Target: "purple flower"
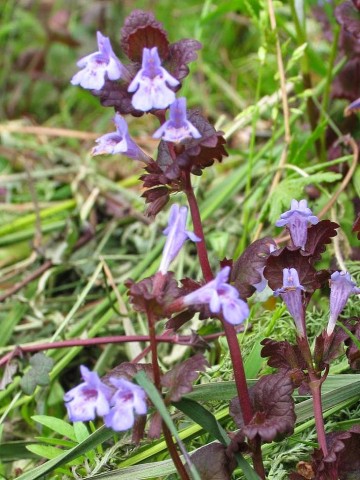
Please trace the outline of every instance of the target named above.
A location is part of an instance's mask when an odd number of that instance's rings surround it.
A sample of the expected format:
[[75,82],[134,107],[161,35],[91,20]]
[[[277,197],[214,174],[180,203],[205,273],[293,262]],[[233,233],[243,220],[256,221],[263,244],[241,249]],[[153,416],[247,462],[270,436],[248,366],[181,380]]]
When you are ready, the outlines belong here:
[[297,330],[301,337],[305,337],[305,311],[302,300],[302,293],[305,289],[300,283],[298,274],[296,268],[283,268],[283,284],[282,288],[278,289],[274,292],[274,296],[281,296],[294,320]]
[[167,236],[159,269],[160,272],[165,275],[167,272],[171,262],[175,259],[186,240],[189,239],[195,242],[201,241],[201,239],[192,232],[186,230],[186,226],[188,209],[184,206],[181,207],[177,204],[173,204],[170,210],[168,224],[167,228],[162,233]]
[[106,134],[97,139],[95,143],[99,144],[93,148],[92,153],[93,155],[110,154],[117,154],[121,153],[133,159],[142,161],[148,163],[149,160],[145,153],[140,149],[130,137],[128,133],[128,127],[126,122],[122,116],[118,113],[116,113],[113,121],[116,127],[116,132]]
[[239,298],[239,293],[236,288],[227,283],[231,267],[227,266],[220,271],[214,279],[206,284],[202,287],[187,295],[183,299],[184,305],[208,304],[211,312],[217,314],[222,313],[225,320],[229,323],[233,325],[241,324],[249,315],[249,308],[246,302]]
[[146,395],[142,388],[124,379],[119,379],[110,377],[109,381],[113,384],[116,389],[116,391],[112,397],[110,403],[111,407],[110,412],[105,415],[104,418],[105,425],[115,431],[123,431],[132,427],[134,423],[134,410],[137,415],[147,414]]
[[103,36],[99,30],[97,33],[98,51],[81,58],[76,64],[82,69],[72,77],[71,83],[74,85],[79,85],[86,89],[91,89],[100,90],[103,86],[105,82],[106,76],[111,80],[116,80],[121,78],[124,68],[119,59],[115,55],[113,51],[108,37]]
[[350,275],[348,272],[340,271],[336,271],[331,275],[330,284],[330,316],[327,328],[327,334],[331,335],[335,327],[336,322],[341,312],[344,308],[351,294],[359,294],[360,290],[352,280]]
[[153,138],[162,138],[167,141],[176,143],[181,141],[188,137],[199,138],[202,136],[197,129],[191,122],[187,120],[186,109],[186,97],[180,97],[173,102],[170,106],[170,118],[153,134]]
[[307,200],[302,200],[298,201],[293,199],[291,202],[291,209],[280,215],[280,219],[274,224],[279,227],[286,225],[289,229],[292,241],[295,246],[299,246],[304,250],[307,240],[307,232],[308,222],[314,225],[319,222],[318,217],[314,216],[310,208],[307,207]]
[[161,63],[156,46],[150,49],[146,48],[143,49],[142,67],[131,82],[128,88],[128,92],[135,92],[132,98],[132,104],[135,109],[146,112],[154,108],[159,109],[164,109],[174,102],[175,98],[175,94],[168,86],[174,87],[179,85],[179,81],[173,77],[161,66]]
[[109,403],[112,393],[112,389],[102,383],[97,373],[96,372],[92,372],[84,366],[80,366],[81,374],[84,382],[67,392],[64,396],[65,405],[67,409],[69,418],[72,421],[84,421],[93,420],[96,415],[105,415],[109,413],[110,407]]

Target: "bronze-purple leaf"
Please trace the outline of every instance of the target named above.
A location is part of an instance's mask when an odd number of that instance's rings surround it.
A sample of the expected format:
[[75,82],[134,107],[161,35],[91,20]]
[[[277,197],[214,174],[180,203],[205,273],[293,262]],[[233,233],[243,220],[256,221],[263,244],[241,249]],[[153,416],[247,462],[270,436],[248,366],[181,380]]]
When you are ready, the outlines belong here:
[[268,365],[275,368],[281,369],[286,371],[295,369],[304,370],[308,367],[307,366],[305,361],[298,346],[291,344],[287,341],[278,341],[267,338],[260,343],[264,346],[261,351],[261,357],[268,357]]
[[148,48],[157,47],[160,58],[163,60],[168,57],[169,51],[169,44],[166,31],[163,28],[162,24],[155,19],[153,13],[140,10],[133,10],[130,15],[126,18],[122,29],[121,30],[121,47],[130,60],[137,62],[141,62],[143,53],[143,48]]
[[335,98],[344,99],[348,100],[352,102],[356,100],[360,97],[360,59],[358,55],[348,61],[344,67],[338,75],[334,80],[332,86],[332,97]]
[[282,373],[277,374],[267,375],[259,379],[255,385],[251,390],[251,398],[254,414],[253,418],[247,425],[243,425],[242,417],[240,411],[238,398],[233,399],[230,404],[230,413],[233,417],[237,425],[251,441],[258,435],[264,442],[271,442],[293,433],[295,421],[294,402],[292,395],[294,386],[290,378]]
[[[345,342],[347,346],[346,355],[348,359],[351,369],[356,371],[360,371],[360,351],[358,347],[354,341],[350,337]],[[360,318],[358,317],[350,320],[355,320],[355,324],[352,330],[352,332],[360,342]]]
[[353,232],[357,233],[357,237],[360,241],[360,213],[359,213],[353,225],[352,230]]
[[115,367],[108,372],[104,376],[100,377],[103,382],[112,388],[115,388],[109,381],[110,377],[118,379],[122,378],[131,381],[136,374],[141,371],[144,371],[149,378],[153,380],[153,369],[152,364],[148,364],[142,363],[141,364],[126,362],[124,362],[119,365]]
[[351,480],[359,478],[360,472],[360,458],[359,454],[360,444],[360,425],[355,425],[347,431],[339,431],[326,434],[326,441],[328,449],[328,453],[325,458],[321,449],[316,449],[312,456],[312,467],[316,475],[316,480]]
[[271,253],[266,262],[264,273],[265,278],[268,280],[270,288],[274,290],[283,287],[283,269],[288,268],[295,268],[298,274],[300,283],[305,289],[308,292],[312,293],[315,289],[320,287],[320,283],[317,278],[315,268],[310,264],[309,259],[301,254],[300,249],[293,249],[286,247]]
[[340,227],[338,224],[329,220],[323,220],[312,226],[308,229],[307,241],[306,242],[305,249],[308,254],[310,254],[310,258],[311,264],[321,259],[321,255],[326,249],[326,245],[331,243],[331,238],[337,235],[336,229]]
[[107,79],[104,85],[101,90],[92,90],[91,93],[95,96],[99,97],[101,104],[105,107],[114,107],[115,111],[123,115],[130,114],[136,117],[143,116],[144,112],[135,109],[132,104],[132,94],[127,91],[128,85],[124,83],[120,83],[112,81]]
[[249,297],[254,293],[256,289],[254,285],[258,284],[262,278],[262,272],[265,266],[267,258],[270,254],[270,249],[272,245],[276,249],[276,245],[273,239],[269,237],[265,237],[256,241],[249,245],[241,255],[234,263],[231,273],[231,279],[238,290],[241,297],[245,299]]
[[[151,311],[154,316],[158,318],[166,317],[166,307],[180,295],[180,290],[172,272],[168,272],[166,275],[162,275],[159,271],[155,275],[146,278],[137,283],[130,279],[125,282],[125,284],[129,290],[128,294],[135,310],[146,313],[146,312]],[[161,286],[160,290],[156,289],[155,287],[160,282]]]
[[197,59],[197,55],[196,51],[202,48],[201,43],[196,40],[190,39],[183,39],[170,45],[169,50],[169,57],[167,60],[165,65],[169,71],[173,76],[179,80],[181,80],[188,75],[189,71],[187,64]]
[[335,16],[339,24],[343,26],[344,29],[356,37],[360,37],[360,12],[357,5],[355,7],[354,1],[347,0],[342,3],[336,7],[335,12]]
[[192,391],[193,383],[198,378],[198,372],[205,371],[205,369],[208,365],[208,362],[202,354],[197,354],[183,362],[172,369],[162,376],[161,381],[162,386],[168,388],[167,397],[170,400],[175,402],[180,401],[183,395]]
[[215,442],[198,449],[195,453],[191,455],[191,460],[198,472],[201,480],[231,480],[233,472],[236,466],[236,460],[233,455],[229,455],[225,446],[218,442]]

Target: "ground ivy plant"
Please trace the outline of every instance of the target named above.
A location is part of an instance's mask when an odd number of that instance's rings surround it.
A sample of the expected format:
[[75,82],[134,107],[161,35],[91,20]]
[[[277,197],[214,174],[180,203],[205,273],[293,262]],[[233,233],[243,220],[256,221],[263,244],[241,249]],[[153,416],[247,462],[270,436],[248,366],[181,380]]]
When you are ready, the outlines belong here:
[[[155,439],[163,435],[179,477],[183,479],[230,479],[238,465],[248,479],[266,478],[261,447],[266,443],[277,442],[293,434],[296,418],[293,394],[296,389],[312,398],[318,444],[308,462],[299,464],[296,472],[288,472],[291,480],[310,479],[329,480],[358,478],[360,467],[358,452],[360,445],[360,425],[354,425],[345,431],[325,432],[321,388],[328,375],[331,362],[342,354],[344,345],[351,368],[359,368],[360,318],[345,318],[340,325],[338,319],[350,296],[360,293],[349,272],[319,267],[326,247],[337,234],[338,224],[327,219],[320,220],[300,193],[273,226],[284,230],[281,243],[270,237],[260,238],[249,245],[238,258],[221,260],[214,271],[211,266],[199,208],[193,185],[193,176],[199,176],[216,161],[221,162],[227,155],[224,136],[197,109],[188,111],[185,98],[179,92],[189,72],[188,63],[196,61],[201,43],[187,38],[170,44],[166,31],[150,12],[135,10],[125,20],[121,32],[120,47],[124,60],[120,61],[108,38],[97,32],[98,50],[78,60],[79,71],[71,79],[72,84],[89,90],[106,107],[113,108],[115,130],[96,139],[92,155],[121,154],[143,164],[143,196],[147,204],[147,215],[153,219],[161,210],[168,211],[168,224],[163,233],[166,238],[158,272],[139,281],[127,280],[126,285],[132,308],[147,320],[149,348],[133,361],[115,365],[103,378],[83,364],[80,368],[82,382],[65,393],[64,400],[69,419],[73,422],[89,422],[101,417],[106,427],[115,433],[133,429],[133,443],[140,444],[144,438]],[[204,353],[205,341],[195,331],[184,343],[197,352],[165,372],[159,367],[158,342],[175,342],[179,339],[178,330],[195,316],[202,320],[215,319],[222,325],[230,353],[237,394],[230,402],[230,413],[236,427],[233,431],[225,431],[212,414],[197,402],[186,398],[199,376],[209,365]],[[284,303],[294,322],[296,341],[263,339],[261,354],[273,370],[248,388],[237,332],[248,316],[254,293],[269,290]],[[188,453],[174,430],[168,411],[181,410],[205,429],[209,428],[217,441],[209,443],[192,455]],[[143,151],[130,136],[125,116],[142,117],[145,113],[158,119],[159,126],[151,135],[160,142],[154,159]],[[314,345],[310,344],[307,333],[307,311],[315,292],[329,297],[329,317],[327,327],[318,333]],[[176,278],[170,267],[187,241],[196,248],[202,279]],[[34,355],[31,369],[21,382],[29,395],[45,376],[45,383],[53,365]],[[345,2],[338,11],[347,30],[352,34],[357,28],[358,2]],[[7,365],[7,382],[11,383],[11,361],[21,353],[21,348],[1,361]],[[166,332],[159,336],[156,322],[165,319]],[[151,364],[141,363],[149,349],[151,356]],[[88,340],[79,340],[72,345],[86,345]],[[189,212],[194,230],[187,227]],[[252,460],[252,467],[244,461],[244,456]],[[359,107],[356,102],[348,108],[352,111]],[[359,231],[358,220],[354,227],[354,233]],[[118,342],[114,336],[107,341]]]

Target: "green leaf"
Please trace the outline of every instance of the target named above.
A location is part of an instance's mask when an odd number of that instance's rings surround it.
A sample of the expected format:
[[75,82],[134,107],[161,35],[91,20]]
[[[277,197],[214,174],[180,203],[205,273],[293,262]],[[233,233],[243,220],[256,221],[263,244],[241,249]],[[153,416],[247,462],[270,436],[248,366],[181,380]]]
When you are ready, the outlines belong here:
[[36,386],[46,386],[50,383],[50,379],[49,374],[52,369],[54,362],[51,358],[47,357],[44,353],[40,352],[31,357],[30,362],[31,367],[24,375],[21,380],[20,384],[22,389],[27,395],[31,395],[35,390]]
[[[226,446],[230,444],[230,439],[226,432],[220,424],[212,414],[198,403],[192,400],[183,397],[179,402],[173,402],[173,405],[184,413],[195,422],[199,424],[203,429],[209,433],[216,439]],[[239,452],[236,457],[239,466],[242,470],[248,480],[259,480],[258,476],[242,455]]]
[[303,195],[303,190],[307,185],[312,184],[317,185],[324,182],[333,183],[341,178],[341,174],[330,172],[323,172],[303,177],[286,179],[281,182],[273,193],[268,199],[267,204],[270,208],[268,219],[269,223],[274,223],[280,216],[280,214],[289,209],[290,205],[292,199],[300,199]]
[[67,451],[39,466],[31,469],[31,471],[24,473],[18,477],[18,480],[34,480],[43,478],[45,475],[59,467],[70,462],[89,451],[95,449],[100,444],[106,441],[113,436],[114,432],[104,426],[103,426],[91,435],[83,442],[70,450]]
[[212,413],[207,410],[202,406],[198,403],[188,398],[183,398],[177,402],[173,402],[173,405],[184,413],[190,418],[201,426],[206,431],[212,435],[214,439],[218,440],[225,445],[229,445],[230,440],[226,432],[215,418]]
[[[145,390],[148,396],[153,403],[155,407],[160,414],[163,420],[175,438],[185,458],[189,456],[188,455],[178,434],[177,430],[165,405],[158,391],[151,381],[146,376],[145,372],[142,371],[136,374],[134,378],[139,385]],[[191,475],[194,480],[201,480],[198,473],[188,457],[187,461],[188,465]]]
[[39,423],[47,427],[53,431],[74,441],[77,442],[77,438],[74,431],[74,427],[65,421],[54,417],[43,415],[35,415],[31,417],[34,421]]

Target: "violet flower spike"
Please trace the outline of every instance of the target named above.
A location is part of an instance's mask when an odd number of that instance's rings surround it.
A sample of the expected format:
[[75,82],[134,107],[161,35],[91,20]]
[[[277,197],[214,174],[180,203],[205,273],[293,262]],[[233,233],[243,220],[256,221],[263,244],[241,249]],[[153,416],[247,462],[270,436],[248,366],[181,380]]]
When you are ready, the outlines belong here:
[[170,210],[168,224],[167,228],[162,233],[167,236],[159,269],[159,271],[164,275],[166,274],[169,268],[170,264],[176,257],[187,239],[197,242],[202,240],[192,232],[187,230],[186,231],[186,226],[188,210],[185,206],[180,206],[177,204],[173,204]]
[[82,69],[72,77],[71,83],[74,85],[79,85],[86,89],[100,90],[104,85],[106,77],[112,80],[118,80],[123,76],[124,70],[123,65],[113,52],[109,38],[104,36],[98,30],[97,35],[98,51],[81,58],[76,64]]
[[320,220],[312,213],[311,209],[307,207],[307,200],[302,200],[298,201],[293,199],[291,202],[291,209],[280,215],[280,219],[274,224],[279,227],[286,225],[289,230],[293,244],[304,250],[307,239],[308,222],[315,226]]
[[146,112],[152,109],[164,109],[174,102],[175,98],[175,93],[169,87],[174,87],[178,86],[180,82],[168,73],[161,65],[160,58],[158,54],[157,47],[150,48],[143,48],[142,67],[131,82],[128,88],[128,92],[135,92],[132,98],[132,104],[135,109]]
[[348,272],[340,271],[336,271],[331,275],[330,284],[330,316],[327,328],[327,335],[330,336],[333,332],[337,319],[341,312],[344,308],[351,294],[359,294],[360,290],[352,280],[350,275]]
[[302,300],[302,293],[305,289],[300,283],[298,273],[295,268],[283,268],[283,287],[274,291],[274,296],[280,296],[286,305],[290,314],[293,318],[298,332],[301,337],[305,337],[305,311]]
[[153,134],[153,138],[163,138],[163,140],[176,143],[180,142],[185,139],[191,137],[196,138],[200,138],[201,134],[193,124],[187,119],[186,108],[186,97],[180,97],[173,102],[170,106],[169,120],[168,120]]
[[115,431],[124,431],[129,429],[133,426],[135,418],[134,412],[139,415],[147,414],[146,394],[144,390],[140,387],[127,380],[110,377],[109,381],[115,386],[116,390],[110,401],[111,409],[104,417],[105,425]]
[[131,159],[143,161],[145,163],[149,163],[149,158],[136,144],[130,137],[128,130],[128,126],[124,118],[118,113],[116,113],[113,121],[116,127],[116,132],[109,133],[102,136],[95,141],[98,145],[92,149],[92,155],[113,154],[123,154]]
[[226,266],[218,273],[214,279],[198,289],[182,298],[185,306],[200,304],[208,304],[211,312],[215,314],[221,313],[226,321],[233,325],[241,324],[249,315],[249,308],[246,302],[239,298],[239,293],[236,288],[227,283],[230,272],[230,267]]
[[95,372],[91,372],[86,366],[80,366],[81,374],[84,382],[70,390],[64,395],[64,399],[68,414],[70,420],[74,422],[79,421],[85,421],[94,420],[96,415],[102,416],[108,414],[110,410],[110,406],[109,402],[113,392],[111,388],[102,383],[97,373]]

